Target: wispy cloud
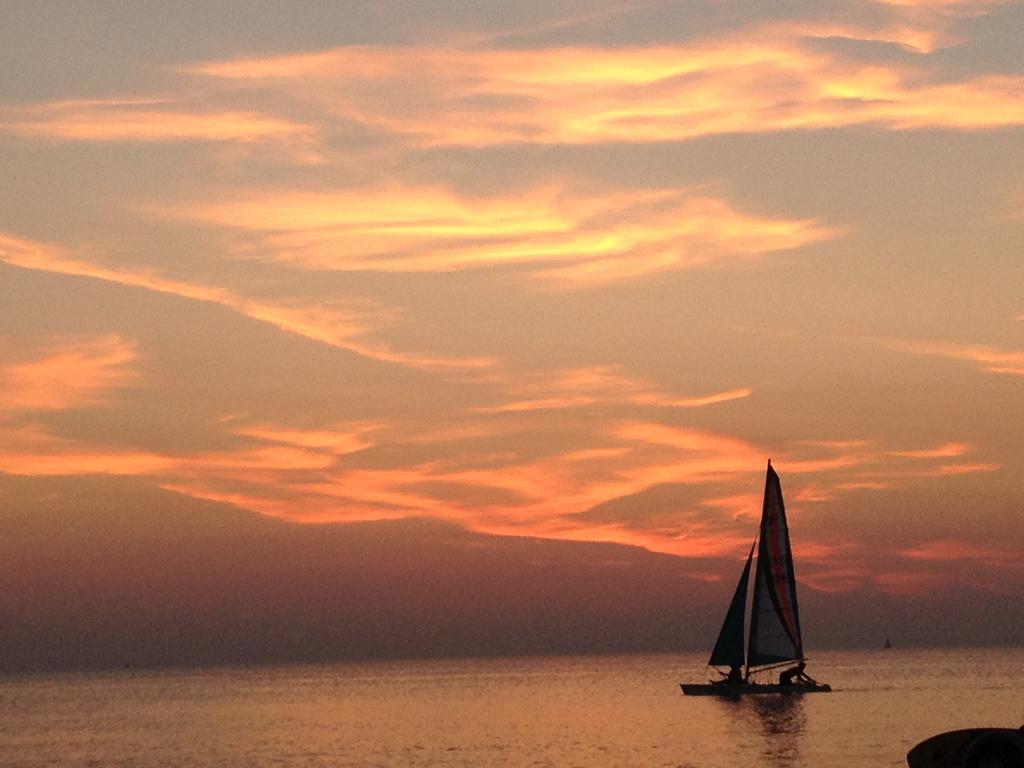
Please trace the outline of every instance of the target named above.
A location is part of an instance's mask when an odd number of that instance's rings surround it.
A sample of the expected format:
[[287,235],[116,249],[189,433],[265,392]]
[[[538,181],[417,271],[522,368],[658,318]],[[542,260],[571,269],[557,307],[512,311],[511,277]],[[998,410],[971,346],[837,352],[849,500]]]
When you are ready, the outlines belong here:
[[512,398],[495,405],[478,406],[474,410],[479,413],[502,413],[573,408],[595,405],[622,404],[666,408],[701,408],[746,398],[752,394],[752,390],[746,387],[696,396],[684,397],[667,392],[650,382],[640,378],[627,376],[619,365],[596,365],[585,367],[548,371],[533,375],[518,375],[504,387]]
[[932,10],[967,15],[980,15],[995,7],[1012,2],[1012,0],[874,0],[877,4]]
[[0,234],[0,262],[26,269],[93,279],[219,305],[282,330],[369,358],[411,367],[447,371],[477,371],[494,366],[491,358],[460,358],[396,351],[383,343],[376,343],[365,338],[374,325],[374,314],[356,307],[301,299],[281,300],[250,299],[224,287],[168,278],[148,269],[107,266],[65,256],[59,248]]
[[240,142],[288,141],[311,143],[315,137],[315,130],[310,126],[283,118],[247,111],[185,111],[172,101],[156,99],[109,99],[53,102],[0,110],[0,131],[27,137],[62,141],[149,142],[223,141]]
[[[318,52],[214,61],[177,67],[173,95],[154,94],[48,102],[0,109],[0,131],[31,138],[72,142],[220,142],[283,145],[303,164],[351,152],[351,147],[331,147],[339,132],[413,148],[515,144],[585,144],[684,141],[716,134],[772,132],[862,126],[892,130],[931,128],[974,130],[1024,124],[1022,77],[990,73],[949,80],[925,55],[959,39],[949,30],[954,20],[988,12],[1001,3],[946,0],[876,0],[879,10],[869,23],[860,13],[845,21],[824,22],[799,19],[766,22],[725,35],[686,43],[625,47],[578,46],[519,49],[492,47],[503,33],[458,36],[443,45],[397,46],[351,46]],[[819,45],[830,39],[894,44],[921,55],[910,59],[880,59]],[[554,22],[555,27],[622,12],[614,8]],[[238,106],[252,103],[252,91],[258,91],[259,110]]]
[[768,24],[736,35],[687,45],[634,48],[583,47],[527,50],[375,47],[357,45],[316,54],[209,62],[193,70],[226,86],[286,91],[343,121],[380,133],[396,135],[417,146],[484,146],[514,143],[569,144],[680,141],[714,134],[798,130],[865,125],[898,130],[929,128],[971,130],[1024,123],[1021,77],[990,75],[946,82],[922,64],[860,60],[810,44],[818,38],[887,39],[923,51],[936,47],[935,34],[925,29],[895,25],[882,29],[797,22]]
[[554,185],[525,190],[500,198],[469,198],[439,187],[392,187],[320,193],[286,191],[233,195],[230,200],[209,201],[163,210],[168,213],[236,229],[255,238],[246,245],[246,255],[264,257],[309,270],[393,272],[442,272],[488,267],[529,267],[535,276],[568,284],[599,283],[646,274],[754,259],[772,252],[796,248],[835,236],[838,231],[812,220],[767,217],[742,213],[724,200],[684,190],[633,190],[629,192],[588,193]]
[[[806,501],[828,501],[848,491],[869,490],[883,491],[908,482],[938,477],[998,471],[1002,466],[997,463],[979,460],[973,456],[978,447],[964,441],[953,441],[927,448],[903,448],[887,450],[869,441],[850,440],[846,441],[802,441],[802,445],[825,451],[825,455],[808,456],[802,455],[790,457],[787,461],[787,472],[794,474],[816,474],[839,470],[855,470],[853,474],[842,474],[833,478],[827,486],[812,485],[801,490]],[[893,457],[905,460],[893,463]]]
[[630,398],[634,404],[673,408],[700,408],[746,398],[752,394],[752,390],[748,388],[738,388],[701,396],[691,397],[677,397],[657,392],[638,392]]
[[445,39],[448,43],[460,48],[470,47],[474,48],[492,46],[500,41],[515,38],[521,39],[549,33],[558,30],[570,28],[625,16],[642,9],[658,5],[658,0],[647,0],[643,2],[632,0],[628,2],[614,2],[604,7],[598,3],[587,11],[560,16],[547,15],[543,21],[518,25],[485,32],[463,32],[447,33]]
[[34,425],[14,426],[6,425],[0,432],[0,472],[30,476],[69,476],[101,474],[123,476],[153,476],[173,468],[174,460],[154,452],[89,444],[56,436]]
[[[559,431],[539,414],[524,413],[529,423],[506,422],[502,416],[467,417],[462,425],[431,433],[425,443],[414,424],[354,422],[313,429],[234,417],[219,422],[225,447],[174,452],[152,451],[58,437],[36,426],[16,426],[0,434],[0,472],[31,475],[131,475],[182,494],[231,504],[267,515],[301,521],[350,521],[423,516],[449,520],[481,532],[632,544],[663,552],[695,555],[732,554],[750,545],[751,521],[761,506],[757,487],[767,448],[737,435],[649,421],[596,419],[576,425],[571,447],[545,446]],[[857,447],[849,454],[840,446],[821,458],[793,453],[778,457],[790,479],[788,499],[803,514],[817,503],[863,487],[858,474],[884,466],[890,452]],[[820,554],[833,552],[835,544],[804,539],[802,555],[807,562],[828,561],[837,568],[843,559]],[[510,431],[527,429],[538,450],[525,451],[519,441],[503,442]],[[888,482],[906,484],[941,471],[893,473]],[[907,457],[929,468],[944,451]],[[653,492],[660,501],[652,508],[641,500]]]
[[[11,423],[0,443],[0,471],[28,475],[133,475],[183,493],[294,520],[363,520],[387,517],[426,516],[451,520],[481,532],[628,543],[677,554],[731,553],[749,538],[749,524],[737,518],[756,514],[758,500],[748,492],[769,449],[735,434],[662,423],[660,415],[715,406],[751,396],[750,388],[683,396],[625,372],[617,365],[599,365],[492,379],[477,394],[496,393],[497,404],[476,407],[467,402],[447,412],[448,424],[359,422],[312,428],[234,417],[219,422],[227,447],[175,453],[62,438],[37,426]],[[862,439],[807,441],[773,453],[791,478],[790,500],[803,509],[863,488],[886,488],[935,476],[998,470],[998,465],[970,459],[970,445],[954,440],[931,448],[885,449]],[[108,393],[132,382],[135,347],[118,336],[48,347],[3,368],[4,394],[20,412],[101,405]],[[241,300],[230,292],[143,274],[125,273],[69,259],[39,244],[4,238],[3,259],[26,267],[87,276],[230,306]],[[658,488],[702,488],[691,502],[667,500],[663,510],[638,517],[630,500]],[[572,446],[567,448],[547,413],[585,405],[594,407],[593,418],[573,426]],[[890,466],[893,454],[911,463],[905,468]],[[649,419],[636,418],[636,408],[645,408]],[[537,447],[524,451],[523,434]],[[608,507],[600,517],[587,511]]]
[[967,345],[944,342],[888,340],[882,343],[888,348],[917,355],[938,357],[973,363],[981,370],[988,372],[1018,376],[1024,376],[1024,351],[1006,350],[986,345]]
[[864,567],[843,565],[845,566],[827,568],[809,572],[802,572],[800,577],[801,582],[820,592],[833,593],[839,593],[848,592],[859,588],[866,582],[871,580],[871,570]]
[[892,451],[891,455],[910,458],[948,458],[959,457],[970,451],[970,446],[965,443],[952,442],[934,448],[926,449],[908,450]]
[[59,476],[102,475],[147,477],[163,485],[175,477],[181,482],[202,478],[230,487],[234,483],[263,486],[263,493],[277,496],[287,491],[288,479],[305,473],[327,471],[336,463],[332,452],[279,444],[268,445],[260,442],[218,451],[199,451],[192,453],[169,453],[91,443],[56,436],[36,427],[30,426],[6,431],[0,442],[0,472],[30,476]]
[[922,540],[911,546],[900,548],[893,553],[900,559],[872,580],[884,591],[925,596],[932,594],[936,587],[943,588],[970,587],[996,593],[1014,591],[1013,582],[1024,566],[1019,547],[997,546],[952,537]]
[[12,349],[0,339],[0,412],[61,410],[101,404],[115,391],[135,381],[136,373],[132,365],[137,357],[137,344],[116,334],[109,336],[61,340],[19,355],[17,361],[12,360]]
[[965,39],[962,24],[963,20],[986,15],[1003,6],[1010,4],[1015,0],[873,0],[877,8],[886,12],[882,15],[892,19],[888,27],[908,30],[910,35],[923,42],[923,46],[911,46],[923,52],[929,52],[941,47],[949,47],[963,43]]
[[361,451],[375,444],[368,436],[378,429],[380,425],[374,424],[360,424],[344,426],[334,429],[296,429],[264,424],[262,425],[242,426],[235,429],[233,433],[272,443],[279,443],[306,449],[324,450],[335,456]]
[[938,470],[939,474],[950,476],[957,475],[996,472],[1002,469],[1002,465],[994,462],[966,462],[958,464],[944,464],[940,466]]
[[899,554],[904,557],[919,560],[947,562],[957,562],[965,560],[981,560],[1022,562],[1021,552],[990,546],[980,546],[974,543],[953,539],[936,539],[928,541],[900,550]]

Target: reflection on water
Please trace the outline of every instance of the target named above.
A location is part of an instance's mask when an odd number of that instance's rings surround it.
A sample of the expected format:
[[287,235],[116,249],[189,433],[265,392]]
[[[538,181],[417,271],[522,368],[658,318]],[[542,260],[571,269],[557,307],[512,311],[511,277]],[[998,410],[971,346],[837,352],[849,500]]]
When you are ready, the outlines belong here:
[[800,764],[800,745],[806,726],[803,696],[780,695],[774,696],[750,697],[749,705],[759,719],[762,742],[760,751],[764,764],[776,766],[795,766]]
[[730,721],[729,729],[741,742],[747,742],[748,751],[756,752],[759,757],[759,764],[781,768],[793,768],[802,765],[800,746],[806,727],[804,697],[791,695],[758,695],[732,699],[719,699],[723,713]]

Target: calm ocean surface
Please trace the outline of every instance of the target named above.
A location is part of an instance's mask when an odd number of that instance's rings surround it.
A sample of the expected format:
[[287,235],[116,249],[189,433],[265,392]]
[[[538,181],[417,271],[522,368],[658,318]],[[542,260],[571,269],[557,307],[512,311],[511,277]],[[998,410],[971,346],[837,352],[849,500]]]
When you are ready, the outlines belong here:
[[679,680],[701,681],[705,655],[678,655],[406,662],[204,670],[126,671],[84,674],[0,677],[0,764],[6,768],[103,766],[143,768],[160,767],[441,766],[677,767],[720,768],[740,766],[905,766],[904,753],[916,742],[941,730],[978,725],[1019,727],[1024,721],[1024,649],[893,651],[819,654],[810,662],[809,671],[838,690],[833,693],[790,698],[762,697],[733,702],[681,696]]

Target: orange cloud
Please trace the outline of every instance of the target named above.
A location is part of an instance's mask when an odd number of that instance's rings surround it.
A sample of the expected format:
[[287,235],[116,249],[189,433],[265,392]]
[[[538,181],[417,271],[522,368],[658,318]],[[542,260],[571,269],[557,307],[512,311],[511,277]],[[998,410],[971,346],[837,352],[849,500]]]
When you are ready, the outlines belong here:
[[897,550],[894,554],[904,559],[904,567],[887,568],[872,577],[871,581],[882,591],[897,594],[929,596],[937,589],[968,586],[995,592],[1006,590],[1006,581],[993,574],[1008,570],[1020,570],[1024,565],[1024,561],[1018,549],[985,545],[954,539],[935,539]]
[[385,344],[367,341],[365,337],[371,327],[373,315],[365,310],[347,306],[295,300],[255,300],[244,297],[226,288],[168,278],[146,269],[115,268],[68,258],[56,248],[0,234],[0,261],[21,268],[58,274],[91,278],[122,285],[219,305],[282,330],[369,358],[411,367],[449,371],[477,371],[492,367],[496,362],[490,358],[457,358],[395,351]]
[[829,501],[834,498],[834,494],[832,490],[814,483],[809,483],[797,487],[795,492],[792,496],[793,500],[799,503],[817,503]]
[[742,518],[759,519],[761,513],[762,495],[758,493],[751,494],[740,494],[706,499],[702,502],[703,506],[716,509],[720,509],[728,513],[735,519]]
[[351,427],[335,430],[302,430],[277,427],[270,425],[262,425],[236,428],[233,433],[265,441],[284,444],[304,448],[327,451],[333,455],[341,455],[360,451],[374,445],[366,436],[378,428],[376,424],[358,424]]
[[[580,436],[585,447],[527,459],[514,452],[482,454],[456,447],[458,442],[434,446],[437,459],[404,463],[395,452],[403,443],[400,435],[382,435],[394,463],[384,466],[348,466],[337,462],[332,439],[293,437],[290,430],[273,427],[255,429],[258,440],[284,434],[286,443],[316,444],[309,452],[267,454],[249,447],[182,460],[166,487],[198,497],[237,504],[264,514],[303,521],[360,520],[420,516],[441,518],[492,534],[628,543],[661,552],[692,555],[731,554],[749,545],[751,530],[741,519],[756,518],[760,507],[759,493],[746,493],[751,482],[755,483],[765,451],[733,436],[643,423],[630,423]],[[658,485],[733,484],[744,494],[711,496],[699,506],[723,516],[691,517],[685,508],[668,509],[647,525],[629,524],[631,504],[622,505],[623,517],[598,520],[581,514],[607,503],[627,499]],[[840,569],[845,552],[812,540],[801,543],[801,554],[806,562],[830,563]],[[838,579],[822,575],[819,586],[824,589],[847,589],[851,572]],[[909,585],[884,576],[879,582],[887,590],[906,590]],[[799,488],[791,489],[790,500],[798,509],[809,501]],[[475,439],[480,432],[448,432],[452,440]],[[819,485],[839,489],[826,470]],[[913,558],[919,553],[910,551],[899,554]]]
[[856,450],[867,449],[871,447],[871,442],[861,439],[851,439],[849,440],[806,440],[800,441],[800,445],[833,450]]
[[965,560],[984,560],[1018,562],[1024,560],[1020,552],[1010,551],[995,547],[983,547],[973,544],[953,539],[940,539],[926,542],[900,551],[901,555],[911,559],[942,562],[953,562]]
[[629,421],[618,425],[613,432],[616,436],[629,441],[643,443],[654,446],[664,446],[690,453],[711,453],[730,457],[730,467],[737,458],[745,464],[743,471],[749,471],[751,465],[748,460],[758,457],[755,466],[760,465],[764,452],[749,442],[733,437],[704,431],[674,427],[651,422]]
[[699,408],[749,397],[752,393],[751,388],[739,388],[703,396],[695,397],[676,398],[653,392],[638,393],[631,398],[633,403],[673,408]]
[[126,450],[92,446],[50,435],[35,425],[16,427],[6,426],[0,433],[0,472],[28,476],[67,476],[96,474],[150,476],[171,469],[174,465],[173,459],[154,453],[138,450]]
[[870,571],[866,568],[853,566],[855,567],[839,567],[800,573],[800,581],[815,590],[828,593],[840,593],[852,591],[862,586],[862,584],[870,578]]
[[891,455],[910,458],[948,458],[959,457],[970,451],[970,447],[967,443],[951,442],[931,449],[891,451]]
[[999,464],[990,462],[974,462],[976,463],[953,464],[944,464],[939,469],[939,474],[946,475],[956,475],[982,473],[999,471],[1003,466]]
[[252,112],[232,111],[186,112],[159,100],[93,100],[55,102],[0,112],[0,130],[27,137],[66,141],[118,141],[141,142],[208,141],[251,142],[273,140],[295,140],[312,141],[315,131],[310,126]]
[[0,453],[0,471],[10,474],[28,476],[69,476],[92,475],[134,476],[150,476],[166,471],[174,466],[174,462],[164,457],[143,451],[100,451],[83,449],[56,453],[47,452],[12,454]]
[[995,347],[983,345],[964,345],[940,342],[886,341],[884,345],[891,349],[908,352],[918,355],[939,357],[975,363],[983,371],[1024,377],[1024,352],[1003,350]]
[[603,282],[657,272],[754,259],[768,253],[797,248],[837,235],[837,231],[810,220],[771,218],[740,213],[723,200],[677,190],[635,190],[625,193],[588,194],[550,185],[499,198],[466,198],[440,188],[393,186],[375,189],[356,189],[325,193],[279,191],[183,206],[170,213],[255,234],[255,243],[246,247],[246,256],[266,254],[276,261],[312,270],[399,272],[442,272],[488,267],[531,266],[536,276],[570,284]]
[[325,470],[335,465],[335,457],[327,452],[285,445],[271,445],[238,449],[231,451],[201,453],[193,456],[177,458],[176,471],[187,473],[191,471],[225,477],[241,479],[250,479],[253,471],[272,473],[312,470]]
[[883,126],[891,129],[940,128],[968,130],[1024,123],[1022,77],[988,76],[944,83],[918,65],[862,61],[809,44],[807,38],[836,37],[891,41],[925,51],[938,45],[940,32],[921,25],[890,25],[875,29],[837,24],[774,23],[720,39],[676,47],[612,48],[581,47],[520,50],[352,46],[318,54],[209,62],[193,70],[220,82],[224,88],[247,87],[284,92],[329,111],[336,119],[361,125],[374,132],[398,135],[419,146],[484,146],[513,143],[572,144],[677,141],[724,133],[800,130],[862,125]]
[[309,470],[326,470],[334,465],[335,457],[330,452],[284,445],[245,445],[224,451],[187,454],[158,453],[141,450],[128,450],[102,445],[89,444],[52,435],[34,426],[5,429],[0,445],[0,471],[15,474],[39,476],[58,476],[92,474],[125,475],[160,477],[166,475],[200,475],[225,478],[252,478],[261,472],[279,482],[281,474]]
[[[199,462],[192,463],[193,472],[177,476],[163,483],[162,487],[199,498],[230,503],[270,516],[305,522],[332,521],[360,521],[422,516],[465,523],[463,505],[451,486],[458,482],[444,477],[433,464],[411,464],[406,466],[365,469],[340,467],[332,460],[329,465],[307,465],[300,471],[281,472],[272,466],[257,464],[241,472],[235,472],[228,462],[212,457],[214,461],[213,470]],[[311,451],[310,458],[314,461],[324,458],[325,454]],[[475,490],[466,483],[465,491]]]
[[69,409],[102,403],[112,391],[129,385],[135,379],[135,373],[130,367],[137,357],[136,344],[115,334],[103,337],[63,341],[34,351],[28,360],[17,362],[5,362],[4,348],[0,347],[0,411],[41,411]]
[[[616,420],[614,407],[624,405],[633,413],[637,401],[696,400],[689,407],[719,403],[724,397],[680,398],[665,394],[646,381],[625,376],[618,366],[594,366],[560,371],[523,387],[553,397],[586,397],[605,408],[586,420],[574,420],[571,437],[539,407],[506,408],[498,415],[473,413],[469,402],[454,409],[445,424],[343,423],[311,429],[264,421],[246,422],[237,417],[220,420],[224,448],[169,453],[61,438],[32,425],[2,430],[0,437],[0,472],[33,475],[107,474],[146,477],[158,486],[202,498],[235,504],[265,514],[297,520],[360,520],[422,516],[446,519],[481,532],[626,543],[675,554],[733,554],[750,543],[750,520],[759,511],[758,483],[768,449],[740,436],[634,418]],[[930,450],[884,450],[862,440],[831,440],[773,452],[786,476],[802,476],[786,497],[798,506],[837,496],[851,488],[878,487],[879,481],[860,474],[864,467],[886,467],[886,484],[951,471],[944,461],[966,454],[966,444],[951,441]],[[48,363],[32,371],[82,370],[83,390],[61,388],[37,401],[21,401],[22,410],[102,402],[102,393],[131,381],[118,372],[134,360],[134,349],[115,337],[72,348],[75,354],[53,348],[35,357]],[[914,458],[915,471],[889,470],[893,453]],[[803,543],[805,557],[814,560],[822,545],[809,541]],[[11,392],[30,389],[34,374],[12,388]],[[673,488],[690,487],[675,500]],[[657,500],[642,508],[652,491]]]
[[496,405],[476,407],[476,413],[503,413],[574,408],[599,404],[630,404],[636,406],[672,408],[700,408],[749,397],[753,391],[748,388],[740,388],[694,397],[680,397],[666,392],[646,380],[625,376],[618,365],[599,365],[544,373],[536,376],[519,376],[507,387],[516,399]]
[[[4,430],[0,438],[0,472],[34,475],[106,474],[144,476],[160,487],[199,498],[233,504],[267,515],[301,521],[352,521],[419,516],[449,520],[481,532],[632,544],[661,552],[692,555],[734,554],[748,546],[761,499],[757,488],[767,450],[738,436],[637,420],[583,423],[568,447],[543,449],[552,429],[542,417],[530,423],[477,416],[463,423],[426,431],[407,425],[360,422],[310,430],[272,423],[240,424],[237,418],[220,421],[231,447],[173,454],[89,444],[56,437],[31,426]],[[887,452],[866,453],[858,447],[853,454],[817,458],[781,457],[785,474],[812,474],[813,481],[790,487],[788,499],[799,509],[827,494],[841,494],[851,466],[886,462]],[[841,564],[842,553],[810,539],[801,543],[803,561]],[[537,449],[510,449],[500,441],[503,432],[528,430]],[[666,489],[659,504],[637,518],[637,498],[658,487]],[[672,501],[671,487],[705,488],[688,501]],[[608,505],[611,511],[595,516],[587,513]],[[581,372],[581,379],[601,378],[599,374]]]
[[948,12],[962,13],[968,15],[979,15],[994,7],[1007,4],[1013,0],[872,0],[883,5],[897,6]]
[[[579,435],[575,447],[526,459],[517,451],[498,452],[492,448],[494,430],[523,429],[522,424],[476,422],[432,432],[429,440],[406,427],[359,423],[328,429],[306,430],[271,424],[238,425],[233,419],[222,423],[229,433],[244,440],[230,449],[171,455],[89,446],[24,429],[9,435],[0,447],[0,471],[30,474],[126,474],[150,476],[159,486],[201,498],[231,503],[269,515],[297,520],[358,520],[420,516],[448,519],[482,532],[636,544],[660,552],[701,555],[731,553],[748,543],[750,530],[730,524],[738,517],[756,516],[760,498],[745,492],[764,461],[765,449],[733,436],[644,422],[599,423]],[[684,508],[668,510],[655,521],[641,526],[629,524],[629,505],[622,507],[624,517],[601,522],[577,516],[603,504],[625,499],[658,486],[742,482],[743,495],[713,495],[699,504],[712,512],[720,509],[725,527],[691,519]],[[806,462],[799,470],[829,473],[849,465],[841,456]],[[379,444],[388,445],[385,462],[355,458]],[[412,455],[422,457],[425,444],[435,458],[410,462],[402,445],[416,446]],[[542,422],[529,429],[543,445],[545,430]],[[596,374],[579,373],[581,379],[601,378]],[[786,472],[798,462],[786,458]],[[792,501],[802,498],[798,488]]]
[[851,491],[862,490],[887,490],[893,487],[892,481],[868,480],[853,480],[853,481],[837,483],[835,487],[839,490],[847,490]]
[[[238,503],[262,513],[302,520],[359,520],[416,515],[450,519],[476,530],[493,533],[633,543],[661,551],[701,553],[728,551],[741,539],[721,532],[678,527],[646,530],[615,523],[597,523],[572,516],[603,502],[641,491],[663,473],[674,481],[749,472],[749,465],[730,462],[715,453],[736,444],[728,439],[705,433],[688,441],[690,449],[657,455],[600,431],[586,438],[586,447],[525,460],[515,453],[482,455],[447,445],[434,446],[438,459],[410,463],[399,460],[390,466],[319,465],[314,457],[295,456],[298,465],[293,472],[287,465],[292,456],[273,457],[241,448],[226,455],[208,454],[190,459],[162,486],[203,498]],[[258,427],[257,438],[287,436],[286,442],[323,444],[332,441],[291,436],[291,430]],[[400,436],[381,436],[392,456],[402,443]],[[335,458],[330,448],[314,450],[317,456]]]
[[580,407],[594,404],[596,398],[588,396],[579,395],[575,396],[566,396],[517,400],[493,406],[480,406],[474,409],[477,413],[511,413],[542,410],[551,410]]
[[[950,47],[965,41],[959,23],[964,19],[986,15],[999,6],[1006,5],[1014,0],[873,0],[876,5],[888,11],[887,15],[895,19],[886,29],[902,30],[909,39],[905,44],[918,51],[927,53],[942,47]],[[915,39],[920,44],[914,45]]]

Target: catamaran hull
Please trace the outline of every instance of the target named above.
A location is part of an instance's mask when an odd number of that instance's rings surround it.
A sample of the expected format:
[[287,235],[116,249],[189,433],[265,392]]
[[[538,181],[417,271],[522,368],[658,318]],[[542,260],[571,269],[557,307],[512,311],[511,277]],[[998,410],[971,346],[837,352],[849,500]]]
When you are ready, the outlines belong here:
[[780,694],[789,695],[822,692],[831,692],[831,687],[826,684],[805,685],[795,684],[786,685],[778,684],[761,684],[751,683],[735,685],[715,684],[684,684],[680,684],[684,695],[699,696],[716,696],[728,698],[734,698],[747,695]]

